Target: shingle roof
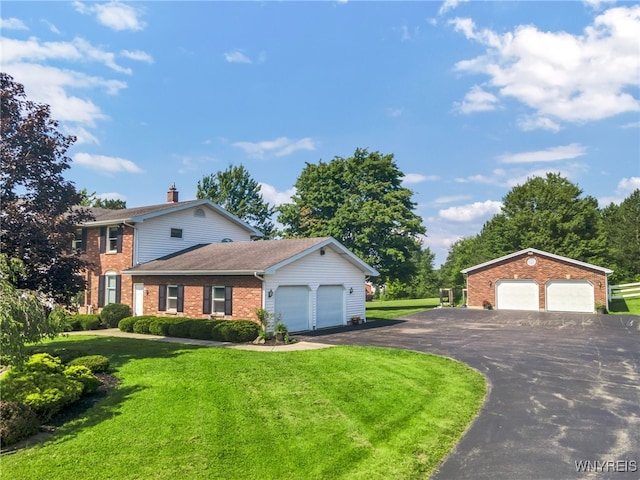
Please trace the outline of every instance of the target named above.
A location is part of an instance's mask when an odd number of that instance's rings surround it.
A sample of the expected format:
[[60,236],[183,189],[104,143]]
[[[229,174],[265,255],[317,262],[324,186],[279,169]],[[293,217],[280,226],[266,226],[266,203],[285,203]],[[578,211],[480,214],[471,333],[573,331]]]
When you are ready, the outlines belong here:
[[192,203],[201,202],[200,200],[189,200],[191,201],[186,201],[153,205],[115,210],[99,208],[87,208],[95,217],[95,222],[100,222],[111,221],[115,222],[132,220],[133,218],[159,212],[166,210],[172,210],[176,208],[192,204]]
[[174,274],[178,275],[215,274],[251,274],[255,272],[262,273],[305,255],[326,246],[346,255],[348,260],[358,265],[369,275],[377,275],[376,271],[370,267],[331,237],[310,238],[235,242],[198,245],[134,267],[122,272],[126,274],[139,275],[161,275]]

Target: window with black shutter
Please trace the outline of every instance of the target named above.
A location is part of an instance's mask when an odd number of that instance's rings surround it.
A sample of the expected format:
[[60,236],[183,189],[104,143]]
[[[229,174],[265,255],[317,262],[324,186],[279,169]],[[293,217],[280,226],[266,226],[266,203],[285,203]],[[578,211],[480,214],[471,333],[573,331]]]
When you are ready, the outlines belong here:
[[161,311],[166,311],[167,301],[167,285],[159,285],[158,304],[158,310]]

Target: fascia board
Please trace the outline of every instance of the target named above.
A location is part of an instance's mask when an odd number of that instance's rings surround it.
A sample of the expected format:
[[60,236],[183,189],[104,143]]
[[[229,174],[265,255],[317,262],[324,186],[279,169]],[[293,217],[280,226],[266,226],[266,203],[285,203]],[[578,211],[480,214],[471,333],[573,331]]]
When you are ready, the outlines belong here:
[[166,271],[142,270],[127,270],[120,272],[124,275],[133,275],[140,276],[144,275],[149,276],[173,276],[171,275],[180,276],[231,276],[235,275],[240,276],[259,274],[264,274],[266,271],[254,270],[239,270],[235,271],[227,270],[188,270]]

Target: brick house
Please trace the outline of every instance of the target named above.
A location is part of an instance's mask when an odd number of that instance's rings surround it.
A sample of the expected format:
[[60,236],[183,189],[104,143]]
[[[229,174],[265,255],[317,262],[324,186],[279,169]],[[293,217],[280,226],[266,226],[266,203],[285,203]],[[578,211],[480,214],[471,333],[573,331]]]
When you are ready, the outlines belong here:
[[531,248],[529,248],[462,270],[467,277],[468,307],[482,308],[484,302],[489,302],[495,309],[594,313],[597,304],[608,305],[608,276],[614,271],[605,268]]
[[333,238],[322,238],[255,241],[262,236],[260,232],[209,200],[178,201],[178,193],[172,185],[165,204],[119,210],[91,209],[95,219],[78,226],[74,247],[82,251],[92,266],[85,273],[87,287],[84,302],[85,312],[97,312],[109,303],[123,303],[129,305],[135,315],[182,316],[192,318],[250,319],[257,322],[256,309],[263,308],[275,313],[294,331],[346,324],[350,317],[356,315],[365,318],[365,276],[378,275],[375,271]]

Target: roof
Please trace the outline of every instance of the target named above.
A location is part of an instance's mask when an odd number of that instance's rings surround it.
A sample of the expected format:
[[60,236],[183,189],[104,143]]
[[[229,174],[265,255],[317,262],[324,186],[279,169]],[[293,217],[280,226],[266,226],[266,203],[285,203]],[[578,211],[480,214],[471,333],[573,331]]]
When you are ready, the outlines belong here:
[[584,262],[554,254],[533,248],[528,248],[475,266],[474,266],[461,270],[461,273],[466,274],[479,269],[486,267],[526,254],[535,254],[586,268],[602,272],[608,275],[613,273],[613,270],[608,269]]
[[170,202],[162,204],[115,210],[100,208],[86,208],[94,215],[94,220],[88,221],[81,224],[84,226],[103,226],[126,222],[131,223],[136,223],[143,222],[148,219],[167,214],[198,206],[203,206],[209,208],[245,229],[249,231],[252,235],[261,237],[262,233],[242,220],[208,199],[203,199],[199,200],[194,200],[178,202]]
[[344,256],[343,258],[362,270],[366,275],[377,276],[378,272],[363,261],[332,237],[320,237],[318,238],[309,238],[201,244],[180,251],[136,266],[122,272],[123,274],[138,275],[227,275],[272,274],[282,267],[323,248],[329,248]]

